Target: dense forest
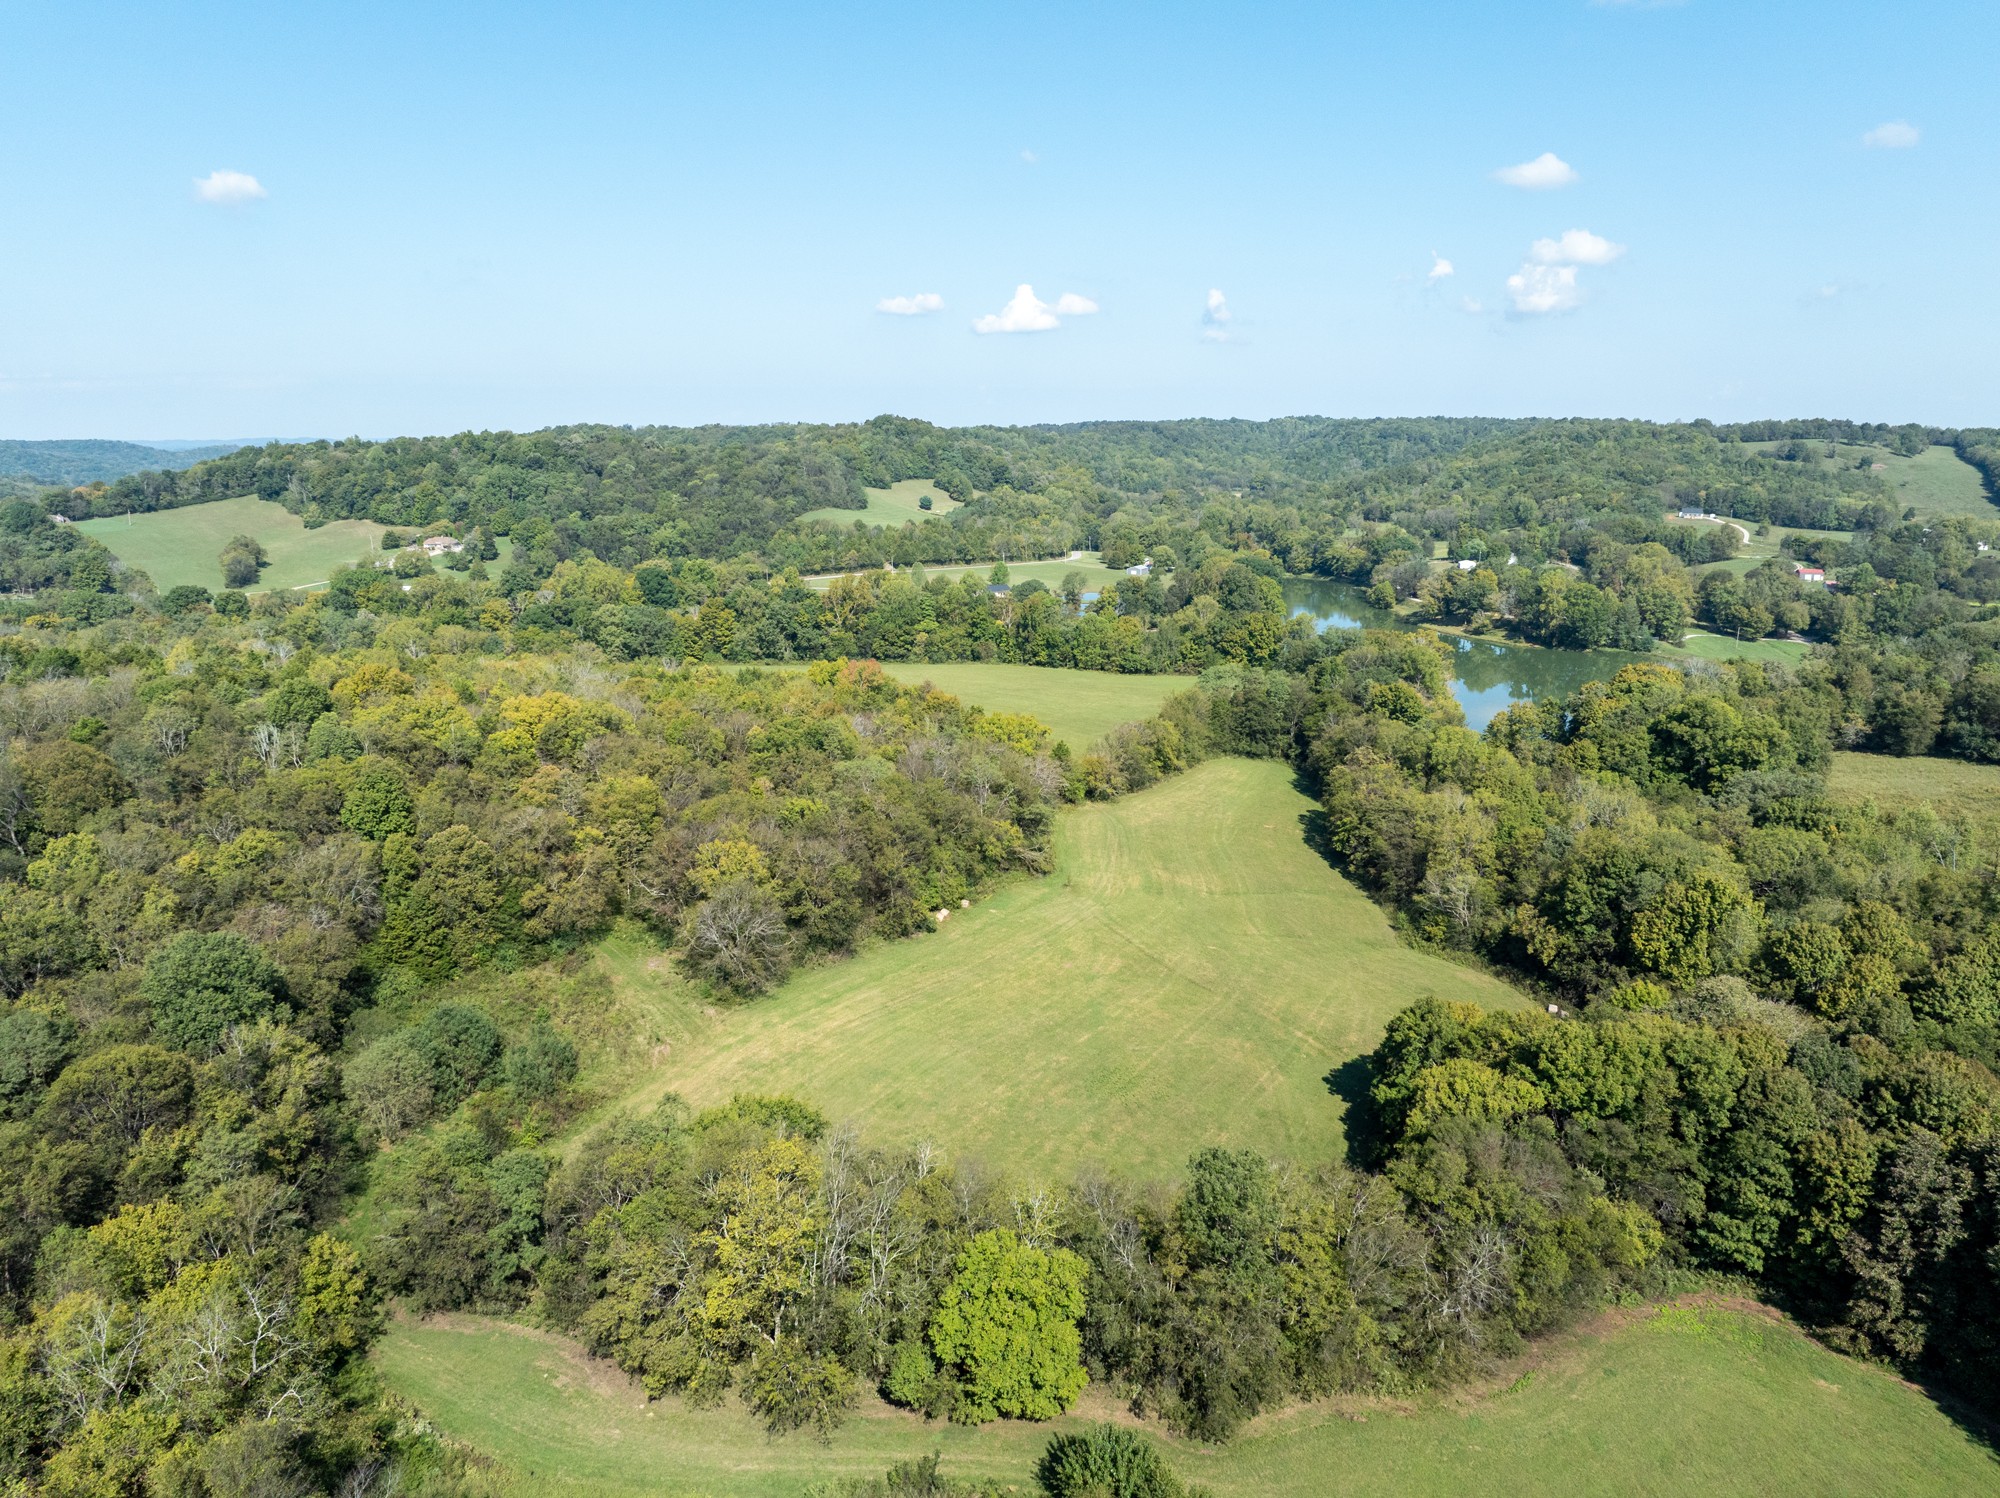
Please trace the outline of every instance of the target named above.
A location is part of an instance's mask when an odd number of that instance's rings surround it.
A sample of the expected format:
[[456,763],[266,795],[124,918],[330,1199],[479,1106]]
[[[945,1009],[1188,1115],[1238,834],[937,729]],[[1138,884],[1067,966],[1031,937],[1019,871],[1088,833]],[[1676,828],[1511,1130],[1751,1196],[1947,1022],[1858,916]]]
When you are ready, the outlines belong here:
[[[481,1492],[482,1473],[382,1394],[365,1357],[389,1305],[510,1312],[577,1337],[660,1393],[743,1401],[775,1431],[830,1429],[864,1385],[939,1419],[1047,1418],[1098,1380],[1180,1432],[1215,1441],[1288,1398],[1448,1386],[1607,1299],[1722,1279],[1779,1301],[1833,1342],[1990,1403],[2000,1367],[2000,825],[1975,809],[1844,802],[1825,782],[1837,748],[2000,760],[2000,626],[1990,520],[1907,517],[1872,470],[1827,457],[1827,443],[1955,447],[1991,473],[1993,434],[1800,422],[1738,429],[1589,422],[1182,423],[953,432],[886,418],[857,427],[654,432],[613,429],[269,448],[0,506],[0,1141],[0,1491],[55,1495]],[[790,1096],[605,1119],[583,1077],[620,1039],[577,959],[617,922],[645,927],[718,1005],[753,1003],[794,968],[921,932],[997,879],[1043,872],[1062,805],[1125,795],[1221,753],[1288,761],[1320,796],[1327,852],[1419,943],[1512,974],[1537,1004],[1509,1014],[1427,999],[1394,1021],[1350,1117],[1351,1159],[1285,1161],[1204,1149],[1176,1181],[1025,1182],[859,1137]],[[158,589],[52,514],[119,513],[255,491],[303,515],[512,537],[512,557],[397,551],[310,594]],[[1667,640],[1690,618],[1807,635],[1799,664],[1640,663],[1565,700],[1518,705],[1475,735],[1447,691],[1448,642],[1432,630],[1314,632],[1287,616],[1280,581],[1299,573],[1362,582],[1416,615],[1465,626],[1484,614],[1567,644]],[[994,660],[1187,674],[1161,715],[1074,753],[1038,723],[891,681],[866,659]],[[1787,568],[1704,575],[1680,503],[1801,532],[1845,586],[1806,592]],[[924,577],[923,562],[1057,555],[1084,544],[1164,573],[1096,588]],[[919,475],[967,501],[939,520],[873,533],[800,517]],[[1051,1447],[1044,1485],[1081,1494],[1119,1437]],[[804,570],[868,567],[817,591]]]

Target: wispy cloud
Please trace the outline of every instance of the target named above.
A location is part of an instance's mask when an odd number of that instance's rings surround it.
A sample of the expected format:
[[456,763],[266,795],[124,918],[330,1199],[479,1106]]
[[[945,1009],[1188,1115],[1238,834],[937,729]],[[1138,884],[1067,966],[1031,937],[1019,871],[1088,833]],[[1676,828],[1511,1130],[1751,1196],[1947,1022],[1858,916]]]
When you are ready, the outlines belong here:
[[891,296],[878,301],[875,310],[880,313],[902,316],[914,316],[934,313],[942,310],[945,304],[940,294],[926,292],[908,296]]
[[1530,161],[1501,168],[1492,175],[1503,184],[1529,190],[1550,190],[1568,186],[1579,180],[1579,174],[1566,162],[1551,152],[1546,152]]
[[195,179],[194,185],[196,198],[202,202],[219,205],[238,205],[269,197],[266,189],[253,175],[229,169],[217,169],[205,177]]
[[1546,265],[1607,265],[1624,254],[1626,246],[1613,243],[1584,229],[1569,229],[1556,239],[1545,238],[1536,240],[1531,247],[1531,257],[1535,262]]
[[1055,311],[1060,316],[1081,316],[1095,314],[1100,310],[1098,303],[1091,299],[1078,294],[1066,292],[1061,295],[1055,305]]
[[1582,297],[1577,281],[1577,269],[1573,266],[1559,266],[1528,263],[1508,279],[1506,283],[1515,312],[1530,315],[1541,315],[1570,310],[1580,304]]
[[1040,158],[1036,152],[1031,149],[1023,149],[1020,153],[1020,158],[1025,164],[1034,165],[1038,163]]
[[1870,149],[1901,150],[1913,148],[1919,144],[1921,137],[1920,129],[1905,120],[1896,120],[1883,123],[1863,134],[1862,141],[1864,146]]
[[1229,341],[1231,334],[1228,325],[1233,317],[1224,292],[1219,289],[1212,288],[1208,291],[1202,321],[1204,326],[1203,339],[1214,342]]
[[1454,275],[1456,270],[1451,261],[1433,251],[1433,263],[1426,277],[1427,283],[1434,285],[1438,282]]

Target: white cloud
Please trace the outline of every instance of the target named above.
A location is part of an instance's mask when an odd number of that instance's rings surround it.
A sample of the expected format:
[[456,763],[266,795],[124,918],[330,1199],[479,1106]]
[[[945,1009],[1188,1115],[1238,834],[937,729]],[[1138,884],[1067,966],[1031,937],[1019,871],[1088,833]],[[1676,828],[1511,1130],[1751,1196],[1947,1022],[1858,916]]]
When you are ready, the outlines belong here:
[[1054,310],[1060,316],[1078,316],[1094,314],[1100,310],[1099,305],[1093,300],[1078,294],[1066,292],[1059,297]]
[[1516,313],[1539,315],[1571,310],[1582,300],[1575,266],[1528,263],[1506,282]]
[[910,296],[894,296],[883,299],[876,304],[876,312],[902,316],[913,316],[934,313],[943,309],[944,303],[942,296],[935,293],[920,293]]
[[1462,311],[1472,315],[1482,314],[1485,310],[1483,304],[1472,296],[1462,297],[1460,305]]
[[1568,186],[1579,180],[1579,174],[1568,164],[1551,152],[1546,152],[1531,161],[1502,168],[1493,173],[1496,179],[1508,185],[1529,190],[1548,190]]
[[1864,133],[1861,140],[1864,146],[1871,149],[1889,149],[1894,150],[1915,148],[1921,138],[1921,130],[1903,119],[1884,123]]
[[266,198],[268,194],[263,185],[252,175],[228,169],[217,169],[205,177],[196,179],[194,184],[196,197],[203,202],[221,205],[236,205]]
[[1033,332],[1050,330],[1061,326],[1054,309],[1037,299],[1031,285],[1024,283],[1018,286],[1012,299],[1001,312],[978,317],[973,325],[975,331],[982,334]]
[[1455,268],[1451,262],[1433,251],[1433,264],[1426,277],[1427,283],[1434,284],[1455,274]]
[[1023,149],[1020,153],[1021,160],[1026,164],[1033,165],[1039,163],[1039,155],[1031,149]]
[[1569,229],[1556,239],[1537,239],[1531,247],[1531,257],[1536,263],[1544,265],[1606,265],[1619,258],[1625,251],[1625,246],[1613,243],[1584,229]]

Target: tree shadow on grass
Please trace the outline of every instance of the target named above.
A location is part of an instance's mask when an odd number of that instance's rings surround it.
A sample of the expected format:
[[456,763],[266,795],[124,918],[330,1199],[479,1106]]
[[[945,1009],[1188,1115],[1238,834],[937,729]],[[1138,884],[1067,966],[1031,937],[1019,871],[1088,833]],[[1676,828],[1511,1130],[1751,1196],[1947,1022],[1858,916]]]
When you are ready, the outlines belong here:
[[1323,1079],[1328,1091],[1346,1104],[1343,1125],[1347,1165],[1358,1170],[1372,1169],[1379,1165],[1386,1142],[1380,1116],[1372,1095],[1373,1071],[1371,1055],[1363,1054],[1349,1059],[1328,1072]]

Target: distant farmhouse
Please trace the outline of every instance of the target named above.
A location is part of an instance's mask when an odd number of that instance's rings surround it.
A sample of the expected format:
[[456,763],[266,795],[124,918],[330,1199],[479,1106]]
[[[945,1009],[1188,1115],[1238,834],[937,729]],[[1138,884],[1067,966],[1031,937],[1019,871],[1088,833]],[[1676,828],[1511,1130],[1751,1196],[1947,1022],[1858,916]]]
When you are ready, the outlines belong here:
[[1135,577],[1146,577],[1150,575],[1152,568],[1152,561],[1150,557],[1126,569],[1127,575]]
[[1795,566],[1795,574],[1800,581],[1822,583],[1826,581],[1824,568],[1803,564]]
[[455,553],[464,551],[464,541],[448,535],[435,535],[423,538],[421,545],[427,556],[434,558],[447,553]]
[[1697,506],[1682,506],[1678,512],[1678,518],[1685,520],[1700,520],[1710,518],[1707,513]]

